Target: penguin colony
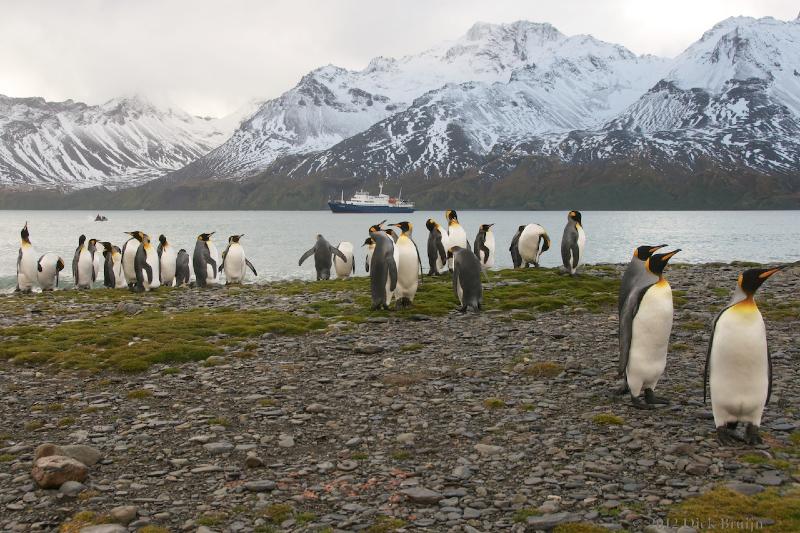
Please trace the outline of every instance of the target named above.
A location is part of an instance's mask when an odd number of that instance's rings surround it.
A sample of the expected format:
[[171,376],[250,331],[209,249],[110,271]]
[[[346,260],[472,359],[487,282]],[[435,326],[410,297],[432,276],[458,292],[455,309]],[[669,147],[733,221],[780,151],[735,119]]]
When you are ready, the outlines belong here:
[[[772,385],[772,365],[767,344],[765,323],[754,298],[758,287],[785,267],[746,270],[739,275],[733,298],[713,320],[704,373],[704,401],[709,395],[718,439],[727,446],[739,440],[751,445],[763,442],[758,432],[764,410],[769,401]],[[629,394],[633,407],[650,410],[670,402],[654,393],[667,365],[667,355],[673,320],[672,288],[664,275],[668,263],[681,249],[657,254],[666,244],[637,246],[621,280],[619,292],[619,394]],[[90,289],[102,269],[104,286],[142,292],[161,286],[185,286],[190,284],[190,256],[185,249],[178,250],[161,234],[155,247],[148,234],[133,230],[121,248],[80,235],[71,266],[76,289]],[[445,211],[446,229],[431,218],[426,221],[428,276],[438,276],[447,269],[452,275],[453,290],[461,312],[482,310],[483,293],[481,278],[495,264],[496,250],[492,224],[481,224],[471,248],[455,210]],[[411,308],[423,274],[422,258],[413,236],[413,224],[405,221],[384,227],[385,220],[370,227],[362,247],[366,248],[365,272],[369,272],[372,310],[388,309],[394,299],[396,309]],[[226,284],[243,282],[248,269],[257,277],[256,269],[247,258],[241,243],[242,235],[231,235],[221,257],[212,240],[213,232],[198,235],[191,261],[198,287],[220,284],[219,274],[225,272]],[[65,268],[64,260],[53,252],[39,256],[32,245],[27,222],[20,233],[21,241],[17,262],[17,292],[31,292],[35,284],[49,292],[58,287],[59,272]],[[313,254],[317,280],[328,280],[333,269],[338,279],[349,279],[356,271],[353,244],[345,241],[334,247],[321,235],[317,235],[315,244],[299,258],[299,266]],[[541,255],[551,247],[550,237],[540,224],[519,225],[509,248],[514,268],[539,267]],[[586,238],[580,211],[569,211],[560,245],[564,272],[574,277],[583,263]],[[736,432],[740,423],[744,425],[743,435]]]

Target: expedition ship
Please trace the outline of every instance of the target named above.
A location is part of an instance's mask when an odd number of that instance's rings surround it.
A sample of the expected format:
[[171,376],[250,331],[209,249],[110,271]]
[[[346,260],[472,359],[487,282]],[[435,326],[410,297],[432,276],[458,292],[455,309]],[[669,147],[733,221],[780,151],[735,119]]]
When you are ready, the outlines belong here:
[[399,197],[392,197],[382,193],[383,186],[381,183],[379,193],[376,197],[371,195],[366,191],[362,190],[358,191],[348,200],[344,199],[343,190],[341,200],[329,200],[328,205],[333,213],[410,213],[414,212],[414,203],[403,200]]

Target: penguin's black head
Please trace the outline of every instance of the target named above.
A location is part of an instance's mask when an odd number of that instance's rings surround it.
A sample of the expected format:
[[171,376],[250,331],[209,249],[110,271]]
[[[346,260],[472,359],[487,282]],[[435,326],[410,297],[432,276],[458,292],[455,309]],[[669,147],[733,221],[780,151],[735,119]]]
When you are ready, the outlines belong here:
[[750,269],[743,272],[738,279],[738,286],[749,296],[753,296],[759,287],[771,276],[785,268],[785,266],[768,269]]
[[447,210],[445,214],[446,214],[446,219],[449,221],[458,221],[457,211],[453,210]]
[[644,245],[637,247],[634,251],[634,256],[642,261],[645,261],[649,258],[658,250],[666,246],[666,243],[661,245],[652,246],[648,245]]
[[162,235],[159,235],[158,239],[161,245],[164,246],[167,244],[167,240],[165,236],[166,235],[160,234]]
[[569,212],[568,217],[569,220],[573,220],[579,224],[583,223],[582,222],[581,213],[578,211],[573,210]]
[[86,236],[82,234],[82,235],[79,236],[79,246],[83,246],[86,240]]
[[518,228],[518,233],[520,233],[524,230],[526,226],[524,225],[520,225]]
[[203,233],[198,236],[198,240],[205,241],[203,242],[207,242],[209,241],[211,237],[215,232],[212,232],[208,233]]
[[363,246],[371,246],[375,244],[375,240],[371,237],[367,237],[362,245]]
[[479,231],[484,232],[484,233],[490,230],[490,228],[495,224],[491,223],[493,224],[482,224],[480,227]]
[[452,259],[456,253],[457,253],[463,248],[459,246],[452,246],[448,249],[447,254],[447,259]]
[[434,230],[436,226],[436,222],[433,219],[429,218],[426,222],[426,227],[429,231],[433,231]]
[[57,260],[56,265],[56,271],[59,272],[65,268],[65,265],[63,260],[59,257]]
[[238,243],[240,239],[240,238],[244,236],[244,234],[240,234],[242,235],[233,235],[229,237],[229,242],[232,243]]
[[29,233],[26,221],[25,224],[20,233],[22,241],[28,243],[30,242],[29,237]]
[[141,242],[144,234],[140,231],[138,230],[137,230],[129,232],[124,232],[129,235],[140,242]]
[[392,226],[397,227],[401,229],[403,233],[407,233],[413,230],[413,226],[411,223],[407,221],[406,221],[401,222],[393,224],[389,224]]
[[382,225],[387,222],[385,220],[373,225],[369,228],[369,233],[379,232],[384,231]]
[[544,233],[542,236],[544,240],[541,251],[543,252],[548,251],[551,245],[551,241],[548,235],[549,234]]
[[655,254],[648,258],[645,263],[648,270],[654,274],[661,276],[669,260],[676,254],[682,250],[679,249],[674,250],[674,251],[662,254]]
[[90,248],[92,247],[96,247],[97,241],[98,243],[97,239],[89,239],[88,244]]
[[387,229],[383,230],[385,233],[391,237],[394,237],[395,233],[391,228],[385,228]]
[[110,242],[104,241],[100,243],[103,246],[104,252],[112,252],[113,250],[113,246]]

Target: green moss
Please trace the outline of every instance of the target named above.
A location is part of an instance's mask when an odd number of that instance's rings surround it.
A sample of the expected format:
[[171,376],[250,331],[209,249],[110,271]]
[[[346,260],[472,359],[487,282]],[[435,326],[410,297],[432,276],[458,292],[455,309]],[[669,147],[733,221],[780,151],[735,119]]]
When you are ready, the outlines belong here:
[[691,348],[688,344],[681,342],[675,342],[670,345],[670,350],[673,351],[687,351]]
[[225,521],[226,517],[223,513],[210,513],[205,515],[204,515],[195,520],[195,522],[197,525],[209,527],[217,526],[221,524]]
[[76,422],[75,418],[71,417],[64,417],[58,421],[58,426],[64,428],[62,427],[67,427],[71,426]]
[[147,525],[137,530],[137,533],[170,533],[169,529],[164,527],[151,525]]
[[395,517],[383,516],[379,516],[371,526],[366,529],[366,533],[390,533],[404,527],[407,523],[403,520]]
[[400,347],[400,351],[405,352],[413,352],[421,350],[424,346],[422,344],[418,343],[413,343],[405,345],[404,345]]
[[723,487],[719,487],[695,498],[691,498],[671,508],[668,516],[671,522],[682,525],[686,523],[697,528],[696,523],[706,530],[712,524],[719,529],[725,529],[719,524],[742,524],[740,525],[731,525],[726,529],[762,529],[754,517],[765,518],[774,521],[773,525],[763,527],[763,530],[776,533],[786,533],[800,531],[800,490],[795,488],[782,492],[776,489],[769,489],[753,496],[747,496],[734,492]]
[[363,461],[367,460],[369,457],[368,453],[362,452],[356,452],[351,454],[350,458],[353,460],[359,461]]
[[299,524],[303,525],[312,522],[316,519],[316,515],[311,512],[300,512],[295,515],[295,519]]
[[3,454],[1,455],[0,456],[0,462],[10,462],[14,460],[15,456],[11,454]]
[[688,302],[688,300],[685,296],[687,291],[681,290],[672,290],[673,300],[673,306],[676,308],[683,308]]
[[24,429],[28,431],[33,431],[39,429],[43,427],[43,422],[39,420],[33,420],[24,424]]
[[[152,310],[130,317],[117,314],[92,320],[82,320],[61,324],[51,328],[36,326],[17,326],[0,329],[0,359],[6,359],[18,364],[55,364],[69,368],[88,369],[110,368],[125,371],[142,371],[154,363],[185,362],[203,360],[212,355],[221,355],[225,343],[230,343],[269,332],[284,334],[300,334],[327,327],[324,321],[271,310],[235,310],[226,308],[214,309],[200,308],[173,314]],[[221,334],[226,336],[224,341],[208,339]]]
[[538,509],[531,507],[527,508],[523,508],[516,511],[513,516],[513,521],[516,523],[525,523],[529,517],[539,516],[542,514]]
[[392,460],[393,459],[399,461],[403,461],[409,459],[411,456],[410,452],[409,452],[405,450],[396,450],[391,453]]
[[562,373],[564,369],[563,366],[554,362],[546,361],[544,362],[539,362],[531,364],[525,367],[522,372],[526,375],[538,378],[552,378],[557,376]]
[[505,402],[501,399],[492,397],[484,400],[483,405],[488,409],[500,409],[506,407]]
[[292,517],[293,513],[293,508],[287,504],[271,504],[262,511],[262,515],[274,524],[279,524]]
[[178,374],[180,373],[180,369],[175,367],[166,367],[160,372],[164,375],[173,375]]
[[688,330],[693,331],[705,330],[710,327],[708,323],[700,321],[686,321],[680,323],[681,327]]
[[595,424],[603,426],[622,425],[625,421],[620,417],[610,413],[602,413],[594,416],[592,420]]
[[145,389],[135,389],[137,390],[132,390],[127,393],[127,398],[132,399],[143,399],[152,397],[152,391]]
[[229,420],[223,417],[213,417],[207,421],[209,425],[214,425],[218,426],[229,427],[231,423],[230,422]]
[[59,528],[59,533],[78,533],[83,529],[91,526],[111,523],[110,517],[98,514],[92,511],[81,511],[72,516],[70,519],[61,524]]

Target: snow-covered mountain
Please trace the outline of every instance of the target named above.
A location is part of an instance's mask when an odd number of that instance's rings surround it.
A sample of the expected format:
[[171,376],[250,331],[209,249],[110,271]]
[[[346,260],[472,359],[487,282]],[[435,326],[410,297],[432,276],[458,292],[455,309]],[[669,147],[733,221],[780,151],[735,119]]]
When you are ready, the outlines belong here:
[[224,142],[241,122],[241,113],[253,113],[253,106],[246,107],[237,115],[220,119],[199,118],[173,108],[160,108],[140,97],[120,98],[95,106],[69,100],[62,102],[48,102],[41,98],[13,98],[0,95],[0,185],[19,189],[32,188],[74,189],[101,185],[111,187],[132,186],[158,177],[187,164]]
[[[227,142],[194,164],[187,174],[203,177],[243,177],[256,173],[281,156],[321,151],[369,129],[370,151],[389,150],[401,143],[430,143],[421,165],[434,160],[442,161],[459,148],[446,140],[448,127],[455,125],[468,129],[469,144],[485,154],[500,137],[595,127],[624,109],[664,74],[667,61],[650,56],[638,57],[625,48],[583,35],[567,37],[551,25],[521,21],[510,24],[475,24],[463,37],[453,42],[447,42],[419,54],[396,59],[377,57],[362,71],[350,71],[330,65],[305,75],[299,84],[275,100],[268,101]],[[402,132],[399,137],[385,136],[369,128],[387,118],[380,128]],[[395,155],[402,160],[408,159],[403,153]]]

